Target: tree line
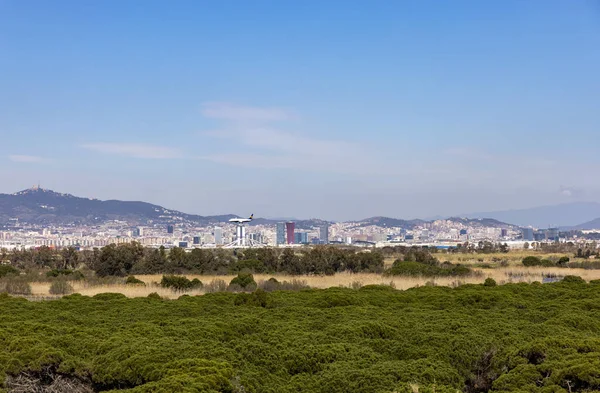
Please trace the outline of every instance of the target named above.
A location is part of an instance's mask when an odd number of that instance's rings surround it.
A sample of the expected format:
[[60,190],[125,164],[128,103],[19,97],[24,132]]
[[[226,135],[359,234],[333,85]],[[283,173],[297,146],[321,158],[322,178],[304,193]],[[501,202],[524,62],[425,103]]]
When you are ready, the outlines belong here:
[[136,242],[117,245],[113,244],[100,248],[78,251],[74,248],[56,250],[43,246],[37,249],[8,251],[2,251],[0,257],[2,262],[22,270],[39,269],[57,269],[72,270],[83,266],[95,271],[98,276],[125,276],[133,274],[233,274],[244,271],[255,273],[285,273],[294,275],[313,274],[323,274],[328,275],[346,271],[357,273],[362,272],[382,273],[384,268],[384,253],[374,250],[361,250],[331,246],[318,246],[310,248],[292,249],[261,248],[253,249],[195,249],[188,251],[182,248],[146,248]]

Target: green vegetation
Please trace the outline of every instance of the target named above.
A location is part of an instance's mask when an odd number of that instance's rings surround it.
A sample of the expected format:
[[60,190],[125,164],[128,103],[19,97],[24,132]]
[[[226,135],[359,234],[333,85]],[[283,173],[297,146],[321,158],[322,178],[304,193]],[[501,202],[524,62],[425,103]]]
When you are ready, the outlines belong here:
[[18,275],[19,273],[19,271],[15,268],[11,266],[7,265],[0,265],[0,278],[7,277],[5,276],[12,275]]
[[385,271],[385,275],[418,276],[432,277],[457,276],[466,276],[474,274],[473,270],[465,266],[457,265],[447,262],[440,264],[438,260],[426,250],[411,250],[405,254],[403,260],[399,259],[394,262],[391,268]]
[[238,288],[242,290],[252,290],[256,289],[257,285],[252,274],[248,273],[240,273],[233,279],[230,281],[229,288],[237,289]]
[[45,274],[49,278],[54,278],[63,277],[63,276],[70,280],[80,280],[85,278],[83,274],[79,271],[76,271],[68,269],[53,269]]
[[600,285],[587,284],[577,277],[566,276],[562,282],[549,284],[465,285],[455,288],[426,286],[401,292],[385,286],[369,285],[357,290],[338,288],[323,290],[309,289],[295,292],[258,290],[251,293],[216,293],[167,301],[154,294],[146,298],[128,299],[118,294],[105,294],[89,297],[74,294],[54,301],[32,302],[0,294],[0,385],[8,392],[26,380],[39,391],[57,381],[97,392],[120,391],[132,392],[325,393],[412,393],[417,385],[420,392],[521,392],[544,393],[592,392],[600,389]]
[[145,286],[145,285],[144,281],[138,279],[134,276],[130,276],[126,279],[125,284],[128,285],[138,285]]
[[557,265],[552,261],[547,259],[541,259],[535,256],[528,256],[523,259],[522,264],[527,267],[533,267],[537,266],[546,267],[552,267]]
[[197,279],[190,280],[184,276],[168,275],[162,276],[161,286],[165,288],[170,288],[176,291],[184,291],[194,289],[200,289],[203,285],[201,281]]

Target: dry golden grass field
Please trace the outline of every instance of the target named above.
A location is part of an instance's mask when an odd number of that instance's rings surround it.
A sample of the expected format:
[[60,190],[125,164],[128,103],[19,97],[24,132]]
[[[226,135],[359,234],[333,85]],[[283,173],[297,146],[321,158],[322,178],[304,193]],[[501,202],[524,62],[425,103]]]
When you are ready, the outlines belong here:
[[[274,276],[279,282],[298,280],[313,288],[346,287],[355,287],[374,284],[392,285],[397,289],[403,290],[423,285],[454,286],[467,283],[479,284],[489,277],[496,280],[498,284],[520,282],[528,282],[541,281],[544,275],[554,274],[558,276],[571,275],[579,276],[588,281],[600,278],[600,270],[570,269],[546,267],[537,267],[510,266],[491,269],[473,269],[479,274],[469,277],[446,277],[442,278],[420,277],[387,277],[380,274],[364,273],[355,274],[347,273],[340,273],[330,276],[294,276],[278,274],[270,275],[254,274],[257,284]],[[206,292],[201,289],[184,292],[176,292],[159,286],[162,275],[141,275],[135,277],[145,282],[147,286],[142,286],[119,284],[92,285],[85,282],[70,282],[76,293],[89,296],[108,292],[121,293],[129,297],[144,297],[153,292],[158,293],[161,297],[173,299],[185,294],[200,295]],[[224,280],[227,284],[236,276],[196,275],[185,275],[190,279],[197,278],[206,285],[215,280]],[[49,297],[49,291],[50,283],[39,283],[32,283],[32,297]]]

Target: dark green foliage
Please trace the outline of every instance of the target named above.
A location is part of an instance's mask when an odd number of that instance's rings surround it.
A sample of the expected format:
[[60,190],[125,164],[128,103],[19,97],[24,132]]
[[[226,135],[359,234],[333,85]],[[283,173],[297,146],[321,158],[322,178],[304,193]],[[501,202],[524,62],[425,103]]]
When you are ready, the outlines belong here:
[[588,285],[569,277],[565,282],[549,284],[511,284],[500,286],[465,285],[454,289],[443,287],[423,287],[401,292],[386,286],[365,286],[358,290],[338,288],[292,292],[213,293],[202,296],[183,296],[179,300],[163,301],[155,294],[145,298],[130,299],[118,294],[103,294],[92,297],[71,295],[55,301],[35,302],[0,294],[0,385],[22,374],[43,377],[59,374],[64,380],[78,381],[98,392],[125,392],[331,393],[413,393],[418,385],[420,393],[480,392],[585,393],[600,390],[600,292],[597,285]]
[[483,285],[487,287],[493,287],[497,286],[497,284],[495,280],[493,278],[489,277],[484,281],[484,283]]
[[522,264],[527,267],[534,266],[540,266],[541,264],[541,259],[535,256],[527,256],[522,260]]
[[570,258],[566,256],[562,256],[557,262],[557,265],[563,267],[568,266],[566,265],[570,262]]
[[0,263],[0,278],[4,277],[8,275],[17,275],[19,274],[19,270],[11,266],[7,265],[1,265]]
[[242,289],[247,290],[251,290],[255,289],[257,285],[252,274],[248,273],[239,273],[235,278],[231,280],[230,285],[231,286],[238,286]]
[[257,289],[257,290],[251,293],[241,293],[237,294],[233,304],[237,305],[248,305],[266,308],[269,304],[269,298],[267,292],[261,289]]
[[83,274],[79,271],[76,271],[68,269],[53,269],[45,274],[48,278],[52,278],[65,277],[69,280],[81,280],[85,278]]
[[434,277],[438,276],[442,277],[447,276],[457,276],[455,277],[472,275],[473,271],[466,266],[460,265],[456,265],[446,262],[440,265],[431,264],[432,260],[426,263],[396,260],[391,268],[384,273],[387,275],[412,276],[417,276]]
[[527,267],[536,267],[534,266],[551,267],[556,265],[556,264],[550,260],[546,259],[541,259],[537,257],[533,256],[529,256],[527,257],[526,257],[522,260],[522,264]]
[[568,275],[563,278],[562,282],[565,283],[581,284],[585,284],[586,283],[584,279],[578,276],[570,275]]
[[160,283],[162,287],[172,289],[176,291],[185,291],[194,289],[198,289],[202,288],[202,282],[197,279],[190,280],[183,276],[170,275],[166,275],[162,277],[161,283]]
[[147,297],[147,298],[152,299],[158,300],[162,300],[162,298],[158,293],[154,292],[150,293]]
[[128,276],[128,277],[125,282],[126,285],[141,285],[145,286],[145,285],[144,281],[138,279],[134,276]]
[[124,300],[128,298],[123,294],[119,293],[101,293],[96,295],[95,296],[94,294],[93,299],[103,301],[107,301]]

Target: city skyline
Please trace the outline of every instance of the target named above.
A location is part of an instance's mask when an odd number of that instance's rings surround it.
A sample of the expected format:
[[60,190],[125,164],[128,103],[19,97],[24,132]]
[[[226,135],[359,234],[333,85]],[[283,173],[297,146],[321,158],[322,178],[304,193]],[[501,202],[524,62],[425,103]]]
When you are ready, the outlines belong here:
[[459,215],[470,212],[507,210],[580,201],[600,201],[600,190],[594,175],[600,167],[594,144],[600,123],[595,112],[600,103],[596,71],[600,66],[600,8],[587,1],[510,1],[499,4],[464,1],[445,4],[380,2],[282,4],[268,1],[251,4],[180,2],[176,5],[154,2],[141,9],[133,3],[110,1],[94,4],[67,1],[27,3],[8,1],[0,3],[0,47],[8,60],[0,64],[1,83],[0,96],[0,193],[12,193],[40,181],[43,187],[98,199],[143,200],[181,211],[205,215],[267,211],[274,217],[319,217],[337,222],[375,216],[412,218]]

